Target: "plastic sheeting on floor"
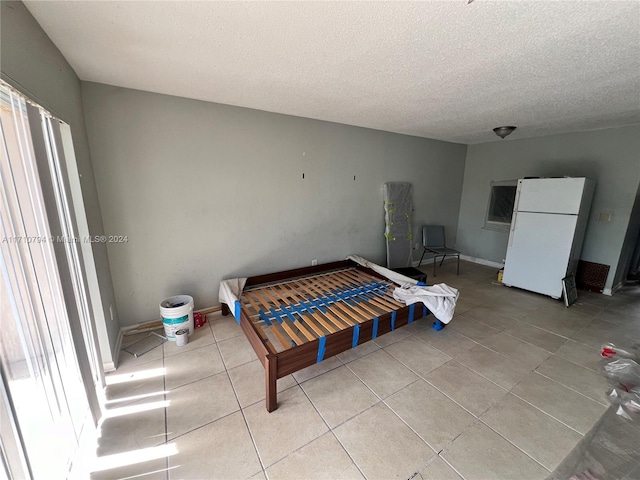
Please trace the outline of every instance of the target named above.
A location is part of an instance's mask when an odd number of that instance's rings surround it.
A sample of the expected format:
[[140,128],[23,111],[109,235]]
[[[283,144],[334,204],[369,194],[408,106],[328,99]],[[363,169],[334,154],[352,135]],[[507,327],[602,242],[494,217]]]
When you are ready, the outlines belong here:
[[617,407],[612,405],[578,444],[546,480],[640,480],[640,422],[627,419],[616,413]]

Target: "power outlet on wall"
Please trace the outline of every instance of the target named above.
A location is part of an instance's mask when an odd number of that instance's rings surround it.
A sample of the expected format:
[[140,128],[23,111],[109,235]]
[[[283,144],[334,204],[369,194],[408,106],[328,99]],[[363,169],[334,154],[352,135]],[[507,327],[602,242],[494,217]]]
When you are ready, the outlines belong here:
[[315,259],[311,261],[311,266],[316,266],[318,264],[318,260],[316,259]]

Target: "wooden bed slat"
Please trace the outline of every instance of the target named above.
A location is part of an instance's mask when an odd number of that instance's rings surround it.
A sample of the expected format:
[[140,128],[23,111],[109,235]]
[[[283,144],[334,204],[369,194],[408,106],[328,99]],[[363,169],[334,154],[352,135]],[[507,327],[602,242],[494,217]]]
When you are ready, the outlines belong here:
[[265,298],[268,302],[272,303],[276,309],[279,305],[280,301],[272,294],[270,287],[265,288],[255,291],[260,295],[264,294]]
[[[352,299],[360,309],[364,309],[370,314],[376,316],[380,315],[382,313],[390,310],[387,308],[383,308],[377,303],[373,301],[375,297],[370,297],[365,294],[365,292],[357,292],[358,286],[353,283],[350,278],[346,276],[346,272],[338,272],[335,276],[330,279],[336,288],[344,289],[346,286],[347,288],[355,291]],[[366,292],[375,296],[375,290],[367,290]],[[383,310],[381,312],[377,310]]]
[[[325,316],[341,330],[347,326],[351,326],[356,324],[345,319],[340,315],[335,314],[329,305],[322,306],[328,311]],[[303,281],[300,281],[300,285],[302,285],[305,290],[307,290],[312,298],[317,298],[321,293],[313,291],[314,290],[312,286]]]
[[246,292],[247,297],[250,298],[255,298],[257,302],[261,303],[268,312],[271,307],[268,301],[264,300],[266,299],[256,291],[249,291],[251,292]]
[[[381,312],[377,311],[369,305],[372,299],[367,297],[363,294],[355,295],[357,299],[354,299],[360,307],[368,311],[371,315],[378,316]],[[338,287],[343,287],[347,286],[353,288],[352,284],[348,283],[344,278],[337,274],[335,278],[341,283],[335,282]],[[383,309],[383,311],[389,311],[384,309]]]
[[290,338],[288,341],[285,336],[281,334],[276,325],[271,325],[270,328],[271,331],[278,340],[282,346],[284,350],[286,350],[292,347]]
[[[351,300],[354,304],[353,306],[345,301],[335,301],[334,306],[343,310],[346,314],[350,314],[349,308],[350,309],[357,313],[363,320],[367,320],[369,318],[369,314],[354,301],[356,300]],[[336,287],[331,284],[327,278],[318,281],[322,284],[329,287],[331,289],[336,289]],[[377,312],[374,316],[378,316]]]
[[289,300],[288,300],[286,295],[284,295],[278,285],[270,285],[269,287],[264,290],[270,290],[274,295],[274,296],[279,298],[280,299],[275,302],[278,303],[281,301],[287,304],[289,304]]
[[268,338],[262,326],[263,325],[258,324],[254,322],[254,324],[263,342],[271,351],[275,352],[276,350],[274,346]]
[[[299,317],[293,324],[310,342],[321,336],[325,336],[325,332],[318,326],[309,314],[302,314],[299,312],[290,312],[291,315],[295,317]],[[279,296],[286,305],[291,306],[300,306],[298,301],[297,305],[293,294],[290,295],[293,301],[289,300],[288,295],[284,295],[280,288],[276,288],[276,286],[270,286],[269,288],[273,291],[275,295]],[[316,336],[308,330],[305,325],[316,333]],[[283,310],[280,305],[280,310]]]
[[[300,316],[302,321],[317,334],[318,337],[323,336],[327,333],[326,332],[322,329],[323,323],[317,319],[314,311],[310,308],[311,314],[308,310],[305,314],[298,313]],[[289,295],[283,296],[281,292],[280,295],[288,305],[295,307],[301,307],[302,301],[295,293],[291,290],[289,290]],[[336,329],[327,329],[328,333],[332,333]],[[291,301],[287,298],[287,297],[291,297]],[[275,289],[280,291],[281,288]]]
[[296,334],[294,330],[290,324],[291,322],[285,319],[284,318],[280,324],[289,336],[297,345],[301,345],[305,342]]
[[[323,319],[320,314],[313,309],[311,309],[311,317],[319,324],[329,333],[333,333],[338,331],[335,327],[330,324]],[[309,326],[320,336],[326,335],[322,330],[323,329],[319,329],[315,323],[309,320]],[[291,292],[291,296],[298,306],[304,302],[305,304],[309,300],[299,298],[297,295]],[[292,284],[297,285],[295,282],[291,282]],[[308,319],[308,315],[305,315],[305,318]]]
[[[405,306],[403,303],[396,301],[393,297],[391,288],[382,295],[375,293],[380,297],[385,299],[394,306],[394,309],[401,308]],[[361,277],[362,279],[366,279],[370,281],[380,281],[380,279],[372,276],[364,272],[357,270],[357,275]]]

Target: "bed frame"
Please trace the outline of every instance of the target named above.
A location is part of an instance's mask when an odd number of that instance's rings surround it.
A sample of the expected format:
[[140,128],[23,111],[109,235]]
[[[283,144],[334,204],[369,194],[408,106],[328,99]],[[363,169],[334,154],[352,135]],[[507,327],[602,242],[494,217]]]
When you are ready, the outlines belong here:
[[[240,298],[239,316],[237,306],[231,306],[236,312],[237,320],[265,370],[266,396],[266,409],[270,412],[277,408],[277,379],[281,378],[390,332],[428,314],[428,310],[420,304],[407,306],[393,299],[392,293],[395,286],[392,282],[373,271],[348,260],[248,278]],[[222,303],[222,315],[230,314],[229,306]]]

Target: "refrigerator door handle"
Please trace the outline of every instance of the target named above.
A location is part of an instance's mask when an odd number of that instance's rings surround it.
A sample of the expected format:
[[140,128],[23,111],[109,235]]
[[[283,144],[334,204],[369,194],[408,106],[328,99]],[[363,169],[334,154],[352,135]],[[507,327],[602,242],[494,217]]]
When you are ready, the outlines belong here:
[[517,214],[517,210],[514,210],[512,217],[511,223],[508,247],[511,247],[513,243],[515,234]]
[[514,233],[516,226],[516,221],[519,203],[522,186],[522,181],[520,178],[517,183],[516,195],[515,195],[513,211],[510,228],[510,232],[508,244],[508,247],[511,247],[513,242]]
[[520,193],[521,193],[522,185],[522,180],[518,180],[517,185],[516,194],[514,200],[514,208],[513,206],[514,217],[519,207]]

